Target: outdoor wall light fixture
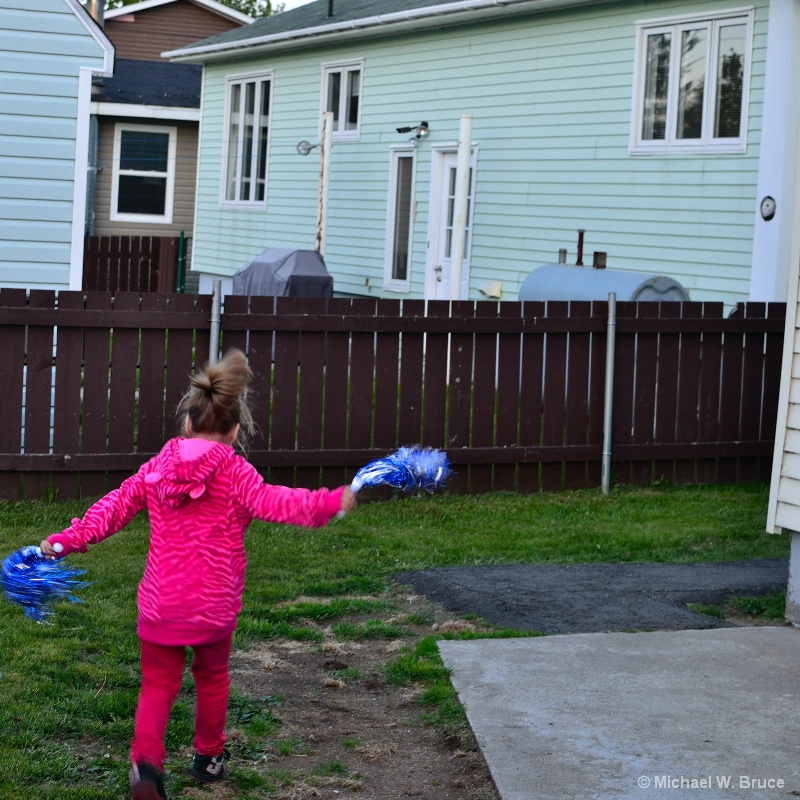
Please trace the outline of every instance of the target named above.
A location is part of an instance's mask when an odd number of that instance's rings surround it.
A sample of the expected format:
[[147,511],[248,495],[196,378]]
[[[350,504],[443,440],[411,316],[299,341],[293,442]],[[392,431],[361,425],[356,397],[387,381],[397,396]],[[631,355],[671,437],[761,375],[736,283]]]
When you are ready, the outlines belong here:
[[308,156],[311,151],[315,148],[321,146],[318,144],[312,144],[305,140],[299,142],[296,146],[296,150],[298,154],[304,156]]
[[414,138],[418,140],[422,139],[428,136],[429,132],[428,121],[423,121],[417,126],[398,127],[396,131],[401,134],[413,132],[415,131],[416,133]]

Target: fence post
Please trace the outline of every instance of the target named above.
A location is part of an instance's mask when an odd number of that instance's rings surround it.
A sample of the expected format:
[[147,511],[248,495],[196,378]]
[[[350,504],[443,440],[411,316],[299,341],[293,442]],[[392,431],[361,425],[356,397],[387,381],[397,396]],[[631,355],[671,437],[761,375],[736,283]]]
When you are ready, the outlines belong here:
[[218,362],[219,358],[219,341],[220,327],[221,305],[221,280],[217,279],[213,281],[212,300],[212,305],[210,327],[209,364],[214,364]]
[[609,494],[610,487],[611,445],[613,406],[614,369],[616,321],[616,294],[612,292],[608,296],[608,311],[605,380],[604,407],[603,442],[601,485],[603,495]]

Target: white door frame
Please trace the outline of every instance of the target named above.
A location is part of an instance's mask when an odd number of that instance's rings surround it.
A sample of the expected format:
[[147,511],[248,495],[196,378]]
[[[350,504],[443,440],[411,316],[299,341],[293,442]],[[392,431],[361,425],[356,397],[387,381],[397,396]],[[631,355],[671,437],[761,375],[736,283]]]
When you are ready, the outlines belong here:
[[[439,274],[436,269],[440,264],[440,256],[443,246],[443,237],[446,224],[447,207],[444,189],[447,163],[450,158],[456,159],[458,150],[458,142],[434,145],[431,149],[431,182],[429,214],[428,247],[425,272],[424,295],[426,300],[436,299]],[[471,202],[468,223],[469,234],[463,262],[461,299],[467,299],[468,294],[475,201],[475,194],[478,146],[473,143],[470,164],[472,171],[472,179],[470,189]],[[449,296],[439,299],[449,299]]]

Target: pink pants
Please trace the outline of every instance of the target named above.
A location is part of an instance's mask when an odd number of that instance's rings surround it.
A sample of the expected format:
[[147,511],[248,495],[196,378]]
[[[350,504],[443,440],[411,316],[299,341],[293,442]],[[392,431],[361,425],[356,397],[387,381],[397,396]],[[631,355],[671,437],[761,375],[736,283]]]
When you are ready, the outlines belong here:
[[[162,771],[165,755],[164,738],[172,707],[180,690],[185,659],[185,648],[157,645],[141,639],[141,659],[142,683],[135,718],[134,736],[131,748],[131,761],[136,762],[148,762]],[[217,756],[222,752],[226,739],[224,731],[230,687],[228,664],[232,641],[232,636],[211,644],[195,646],[191,669],[195,680],[196,706],[194,750],[201,755]]]

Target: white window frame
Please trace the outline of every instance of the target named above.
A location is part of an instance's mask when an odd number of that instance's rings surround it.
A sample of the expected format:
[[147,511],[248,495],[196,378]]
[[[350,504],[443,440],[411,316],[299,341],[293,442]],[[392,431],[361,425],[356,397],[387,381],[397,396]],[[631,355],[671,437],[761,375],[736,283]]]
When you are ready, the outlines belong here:
[[[177,144],[177,128],[173,126],[161,126],[120,122],[116,122],[114,130],[112,184],[109,221],[154,224],[171,224],[173,217],[175,178]],[[138,131],[151,133],[168,134],[169,138],[166,173],[134,170],[120,168],[122,131]],[[117,212],[119,197],[119,178],[126,175],[141,176],[154,176],[166,178],[164,215]]]
[[[412,254],[413,250],[413,233],[415,216],[416,190],[416,164],[417,150],[413,145],[392,147],[390,151],[390,165],[387,210],[387,221],[384,266],[384,289],[388,291],[407,293],[410,291]],[[399,172],[398,168],[400,160],[411,157],[411,178],[409,230],[407,244],[408,259],[405,279],[399,279],[394,276],[394,260],[397,205],[397,195]]]
[[[630,155],[697,154],[709,153],[738,154],[746,152],[747,140],[749,87],[753,52],[753,7],[727,10],[721,13],[689,15],[637,22],[634,87],[630,143]],[[714,138],[713,133],[720,28],[732,24],[745,24],[745,63],[743,79],[740,135],[736,137]],[[696,139],[678,139],[676,133],[680,71],[681,32],[687,28],[704,25],[709,28],[709,35],[703,106],[703,136]],[[672,36],[666,127],[666,137],[662,140],[647,140],[642,137],[648,35],[670,32]]]
[[[220,193],[220,206],[224,208],[244,210],[262,210],[266,208],[268,186],[272,124],[272,105],[274,94],[274,73],[270,71],[261,71],[257,73],[228,76],[226,80],[224,120],[223,124]],[[264,196],[263,200],[253,199],[227,199],[227,191],[229,174],[230,129],[233,87],[237,85],[242,86],[249,82],[269,83],[269,96],[267,114],[267,138],[265,152]],[[236,162],[236,195],[241,179],[242,151],[241,145],[244,128],[240,123],[238,155]],[[252,175],[257,176],[258,154],[258,147],[254,147],[252,155]],[[251,197],[254,193],[259,180],[255,176],[251,181]],[[256,90],[257,102],[261,95],[261,91]]]
[[346,118],[347,106],[347,72],[359,71],[359,99],[358,116],[356,128],[351,130],[342,130],[335,127],[332,132],[332,141],[336,142],[359,141],[363,107],[364,77],[364,61],[362,59],[322,63],[321,110],[323,114],[327,110],[328,84],[330,75],[337,72],[342,74],[341,90],[339,102],[338,118],[340,126]]

